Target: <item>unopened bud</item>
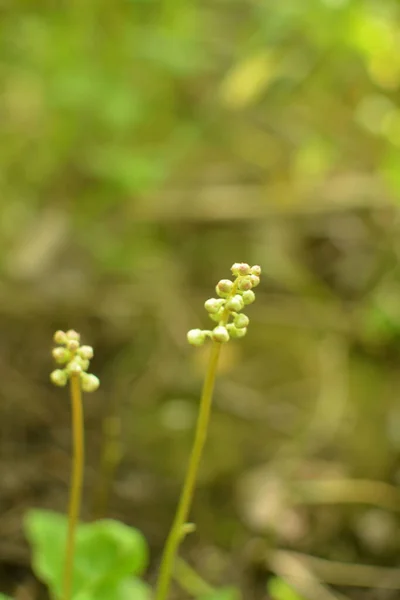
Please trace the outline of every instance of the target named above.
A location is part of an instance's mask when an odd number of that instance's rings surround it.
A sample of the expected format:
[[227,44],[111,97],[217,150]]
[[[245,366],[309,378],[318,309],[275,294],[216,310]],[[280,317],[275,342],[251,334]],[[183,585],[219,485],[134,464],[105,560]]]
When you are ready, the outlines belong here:
[[80,340],[80,334],[76,331],[72,329],[66,332],[66,335],[69,340],[75,340],[79,342]]
[[237,312],[241,310],[244,306],[244,302],[241,295],[235,295],[234,297],[230,298],[227,302],[227,308],[231,311]]
[[250,274],[250,265],[249,265],[246,263],[237,263],[235,266],[235,274],[239,276],[245,276],[249,274]]
[[82,371],[87,371],[90,363],[88,359],[84,359],[78,355],[76,357],[75,355],[74,362],[75,362],[81,367]]
[[75,374],[73,375],[79,374],[82,372],[82,368],[81,363],[80,365],[78,361],[71,361],[67,366],[67,371],[71,374]]
[[231,291],[233,286],[233,282],[231,280],[225,279],[221,279],[218,283],[216,287],[216,291],[219,296],[222,297],[227,297]]
[[256,275],[250,275],[250,278],[252,285],[253,288],[258,286],[260,282],[260,278]]
[[234,326],[231,327],[229,331],[231,337],[235,339],[241,338],[245,336],[247,332],[247,328],[246,327],[242,328],[237,328]]
[[233,275],[237,276],[239,273],[240,263],[234,263],[231,268],[231,271]]
[[70,360],[71,356],[70,352],[64,347],[57,347],[52,350],[52,355],[55,360],[58,364],[64,364],[66,363]]
[[239,329],[240,329],[248,327],[249,323],[249,319],[247,315],[246,315],[242,313],[237,315],[236,316],[234,320],[234,326]]
[[66,345],[69,351],[74,352],[78,350],[79,346],[79,341],[78,341],[74,339],[69,339]]
[[212,339],[217,342],[224,343],[228,342],[230,337],[227,328],[224,326],[216,326],[212,332]]
[[209,316],[212,320],[218,323],[222,320],[224,313],[224,308],[222,308],[216,313],[210,313]]
[[66,371],[60,369],[56,369],[50,374],[50,378],[53,384],[60,387],[64,387],[67,383],[68,379],[68,375]]
[[248,290],[248,291],[243,292],[242,298],[245,305],[248,305],[254,302],[255,300],[255,295],[253,291],[252,290]]
[[53,337],[53,339],[56,344],[58,344],[62,345],[66,343],[68,339],[67,335],[64,331],[60,330],[56,331]]
[[190,344],[196,346],[202,346],[205,340],[205,334],[202,330],[198,329],[191,329],[187,334],[187,339]]
[[238,288],[240,291],[244,291],[251,290],[252,286],[253,287],[250,277],[246,277],[244,278],[239,280],[238,284]]
[[259,265],[255,265],[251,267],[250,273],[259,277],[260,277],[261,273],[261,267]]
[[181,529],[181,534],[182,538],[189,534],[194,532],[196,529],[196,524],[194,523],[186,522],[188,523],[184,523]]
[[82,373],[81,376],[81,381],[82,391],[90,393],[95,391],[99,388],[100,382],[100,381],[95,375],[86,373]]
[[211,298],[206,301],[204,305],[207,312],[212,313],[210,314],[217,313],[223,305],[225,300],[221,299]]
[[87,345],[82,345],[77,351],[77,353],[81,358],[89,360],[93,358],[94,353],[92,347]]

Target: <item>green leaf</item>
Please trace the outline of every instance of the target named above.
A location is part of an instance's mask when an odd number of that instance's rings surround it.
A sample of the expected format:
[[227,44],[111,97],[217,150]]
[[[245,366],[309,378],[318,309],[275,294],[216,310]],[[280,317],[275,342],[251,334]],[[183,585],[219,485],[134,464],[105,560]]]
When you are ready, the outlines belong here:
[[73,600],[150,600],[151,596],[151,590],[149,586],[140,580],[135,578],[127,578],[112,586],[102,585],[100,589],[95,591],[91,590],[86,590],[78,593]]
[[5,595],[1,593],[0,594],[0,600],[11,600],[13,599],[9,596]]
[[301,596],[288,584],[283,580],[277,577],[273,577],[268,583],[267,588],[268,592],[273,600],[305,600],[303,596]]
[[[119,522],[111,520],[103,520],[92,523],[79,525],[76,538],[75,565],[73,584],[73,598],[80,598],[82,593],[90,594],[81,598],[89,598],[94,594],[98,599],[105,589],[114,597],[123,597],[122,592],[115,591],[126,579],[130,575],[140,575],[147,565],[148,551],[146,542],[140,532]],[[50,511],[34,510],[26,515],[25,525],[28,538],[33,548],[33,567],[38,576],[47,584],[56,596],[60,595],[67,526],[67,520],[65,516]],[[114,596],[114,592],[120,595]]]
[[199,597],[199,600],[240,600],[241,595],[238,589],[233,587],[225,587],[213,591]]

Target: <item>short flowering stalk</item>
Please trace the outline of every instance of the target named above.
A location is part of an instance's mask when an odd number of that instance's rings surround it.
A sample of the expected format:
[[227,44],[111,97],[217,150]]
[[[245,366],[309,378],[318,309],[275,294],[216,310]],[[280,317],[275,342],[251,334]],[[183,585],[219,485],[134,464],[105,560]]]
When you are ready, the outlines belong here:
[[80,346],[80,335],[74,329],[66,332],[57,331],[54,336],[55,343],[60,345],[53,349],[52,354],[56,363],[64,366],[53,371],[50,376],[51,381],[56,385],[62,387],[70,381],[70,390],[72,413],[73,454],[68,519],[68,525],[61,600],[70,600],[72,593],[75,532],[79,517],[83,482],[84,458],[84,427],[82,397],[81,391],[94,392],[99,386],[100,382],[96,376],[88,373],[89,362],[93,355],[93,349],[89,346]]
[[187,531],[188,525],[187,521],[194,493],[198,471],[207,434],[211,411],[213,394],[222,344],[226,343],[232,338],[240,338],[246,334],[249,321],[248,316],[240,312],[245,306],[252,303],[256,297],[252,289],[260,283],[261,268],[257,265],[252,267],[246,263],[235,263],[230,270],[235,277],[234,281],[223,279],[216,285],[216,292],[219,298],[211,298],[206,301],[204,306],[211,319],[217,323],[213,330],[191,329],[187,335],[188,342],[193,346],[202,346],[208,337],[213,341],[206,375],[203,386],[194,440],[184,483],[174,520],[164,548],[156,590],[155,600],[166,600],[168,595],[176,557],[180,543]]

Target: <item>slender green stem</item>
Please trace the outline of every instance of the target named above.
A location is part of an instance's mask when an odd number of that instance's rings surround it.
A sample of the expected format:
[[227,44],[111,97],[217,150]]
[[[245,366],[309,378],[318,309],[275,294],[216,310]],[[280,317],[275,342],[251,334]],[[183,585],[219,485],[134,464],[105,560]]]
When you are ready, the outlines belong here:
[[73,577],[75,539],[75,533],[78,521],[81,502],[83,479],[84,453],[84,435],[83,412],[80,377],[79,374],[71,374],[70,381],[70,388],[72,416],[73,454],[69,504],[68,519],[68,526],[65,558],[63,579],[62,600],[70,600],[71,596]]
[[156,589],[155,600],[166,600],[170,585],[173,572],[175,559],[180,542],[184,535],[184,526],[187,520],[194,492],[200,462],[207,434],[212,402],[213,393],[221,347],[221,343],[213,342],[207,371],[201,397],[195,435],[185,480],[173,524],[166,542],[162,558],[159,576]]

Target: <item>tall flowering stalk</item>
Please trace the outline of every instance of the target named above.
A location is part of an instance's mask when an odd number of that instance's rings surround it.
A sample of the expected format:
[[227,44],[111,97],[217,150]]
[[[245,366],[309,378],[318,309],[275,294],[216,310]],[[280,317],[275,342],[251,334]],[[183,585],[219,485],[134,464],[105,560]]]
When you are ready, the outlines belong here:
[[207,435],[219,357],[222,344],[226,343],[232,338],[240,338],[246,335],[249,322],[248,316],[241,311],[255,300],[254,288],[258,286],[260,282],[261,269],[258,265],[251,266],[246,263],[235,263],[231,268],[234,279],[223,279],[219,281],[216,287],[217,298],[211,298],[206,301],[204,306],[210,317],[217,325],[211,330],[192,329],[188,332],[187,337],[189,343],[195,346],[202,346],[208,337],[213,341],[207,370],[203,386],[194,440],[185,479],[173,523],[164,548],[156,591],[155,600],[166,600],[168,595],[175,562],[180,542],[191,527],[187,521],[193,497],[200,462]]
[[80,345],[80,336],[74,329],[66,332],[57,331],[54,336],[54,341],[57,345],[52,352],[53,357],[57,364],[63,367],[54,370],[49,377],[55,385],[62,387],[66,386],[69,380],[72,414],[73,454],[69,504],[68,517],[68,525],[62,587],[62,600],[70,600],[72,592],[75,543],[75,533],[79,518],[83,481],[84,459],[84,426],[82,396],[81,391],[92,392],[98,389],[100,382],[96,376],[87,372],[90,360],[93,356],[93,350],[91,346]]

